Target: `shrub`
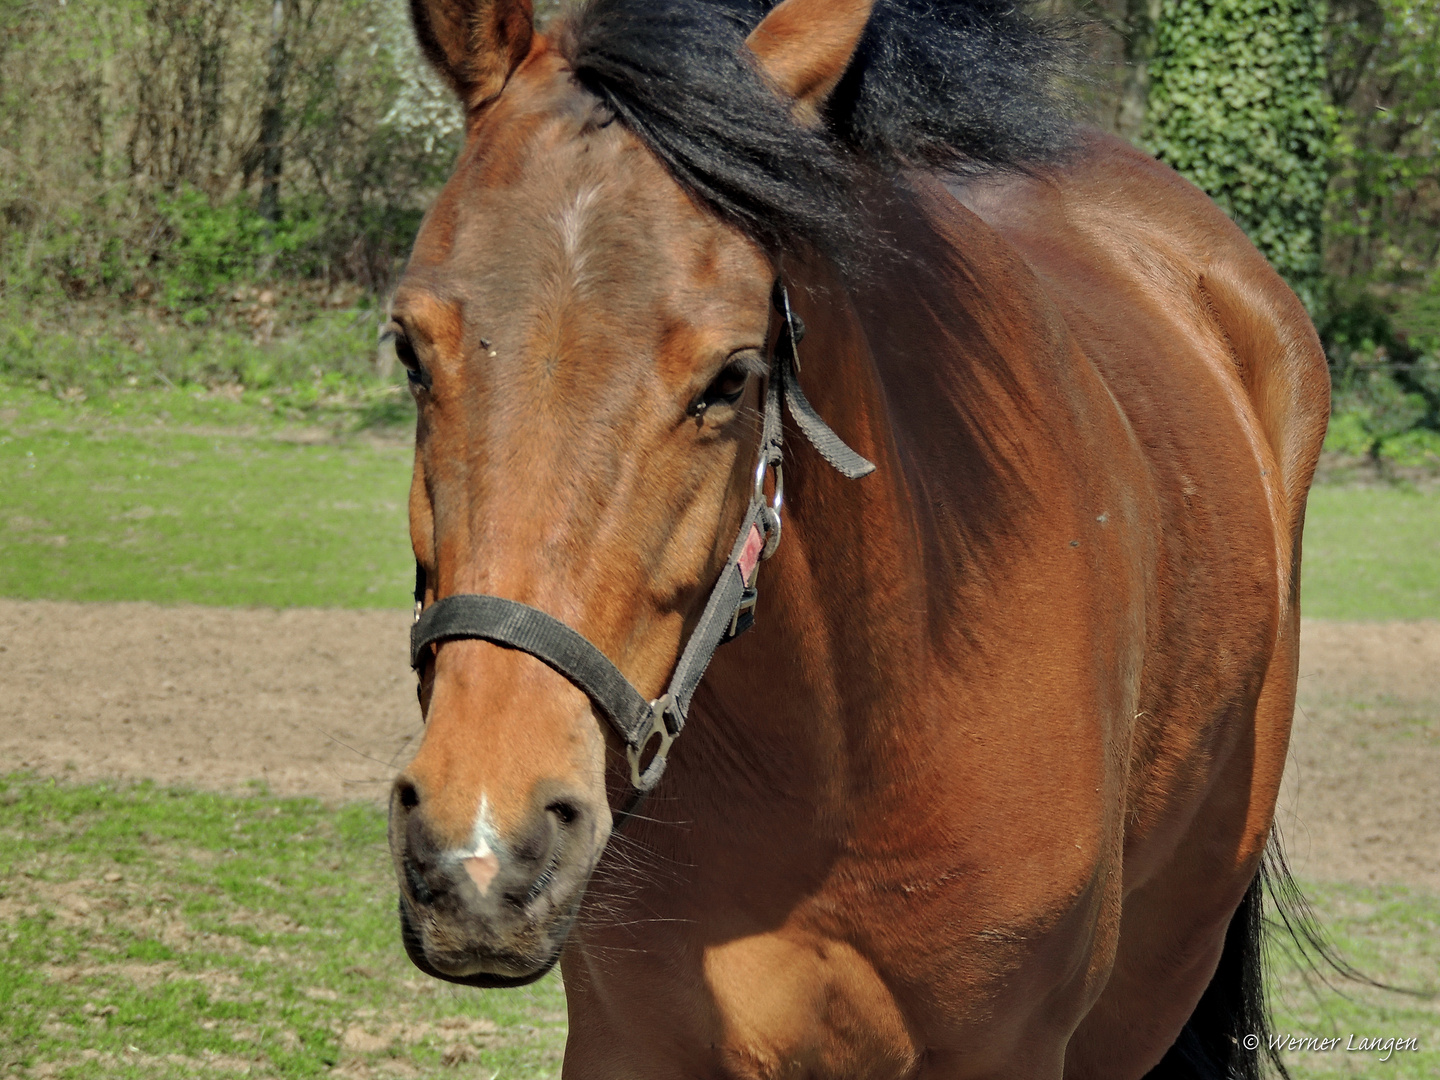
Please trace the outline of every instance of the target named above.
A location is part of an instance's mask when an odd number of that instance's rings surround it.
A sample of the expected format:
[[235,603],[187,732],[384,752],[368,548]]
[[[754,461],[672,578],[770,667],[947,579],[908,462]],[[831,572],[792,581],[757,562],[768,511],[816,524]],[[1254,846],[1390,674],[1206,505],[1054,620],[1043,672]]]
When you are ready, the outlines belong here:
[[[318,278],[355,281],[378,294],[388,288],[424,209],[452,161],[459,134],[454,104],[435,99],[426,111],[406,110],[402,97],[430,92],[433,80],[415,54],[401,0],[283,0],[278,24],[272,0],[97,0],[70,5],[0,4],[0,292],[47,302],[122,295],[157,285],[168,305],[208,304],[220,288],[258,278]],[[268,202],[264,169],[277,151],[263,136],[278,110],[282,172]],[[286,60],[279,99],[271,89],[277,32]]]
[[1324,97],[1322,40],[1323,6],[1315,0],[1165,0],[1157,29],[1156,54],[1152,63],[1144,142],[1147,148],[1205,190],[1239,225],[1314,313],[1320,300],[1322,224],[1335,113]]
[[1440,437],[1440,317],[1440,278],[1439,274],[1428,290],[1382,296],[1363,284],[1337,293],[1321,331],[1330,363],[1336,415],[1326,448],[1387,457],[1429,460]]

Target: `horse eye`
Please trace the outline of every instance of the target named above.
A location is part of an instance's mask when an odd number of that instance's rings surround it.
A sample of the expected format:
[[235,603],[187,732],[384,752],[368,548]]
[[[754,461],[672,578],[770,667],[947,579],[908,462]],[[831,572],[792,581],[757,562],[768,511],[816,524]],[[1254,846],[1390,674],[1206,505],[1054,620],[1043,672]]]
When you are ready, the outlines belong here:
[[730,363],[721,371],[701,395],[687,408],[687,414],[694,417],[699,417],[711,406],[723,404],[732,405],[740,399],[750,374],[741,363]]
[[393,331],[385,334],[380,347],[392,349],[394,356],[405,369],[410,384],[427,390],[431,389],[431,377],[420,362],[412,344],[403,332]]

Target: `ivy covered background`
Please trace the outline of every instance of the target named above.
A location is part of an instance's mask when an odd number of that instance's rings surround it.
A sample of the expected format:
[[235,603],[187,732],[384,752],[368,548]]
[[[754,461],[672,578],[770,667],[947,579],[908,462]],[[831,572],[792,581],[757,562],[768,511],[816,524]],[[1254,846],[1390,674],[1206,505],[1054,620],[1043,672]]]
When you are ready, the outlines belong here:
[[1321,307],[1324,215],[1330,160],[1335,143],[1335,110],[1324,94],[1323,20],[1320,5],[1307,0],[1166,0],[1158,29],[1142,146],[1198,184],[1236,221],[1314,313]]

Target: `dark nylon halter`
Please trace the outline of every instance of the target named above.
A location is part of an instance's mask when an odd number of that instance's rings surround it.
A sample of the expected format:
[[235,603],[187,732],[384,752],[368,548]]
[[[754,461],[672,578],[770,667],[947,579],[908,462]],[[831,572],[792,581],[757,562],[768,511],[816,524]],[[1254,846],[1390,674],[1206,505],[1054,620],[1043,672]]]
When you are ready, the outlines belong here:
[[[607,656],[578,632],[543,611],[515,601],[491,595],[455,594],[424,607],[425,571],[416,563],[416,619],[411,631],[411,663],[418,673],[428,646],[452,639],[477,639],[526,652],[551,667],[587,695],[626,745],[632,792],[624,808],[614,815],[616,829],[630,816],[664,773],[670,747],[685,725],[693,694],[717,648],[753,625],[758,563],[774,554],[780,538],[783,495],[781,400],[802,434],[831,466],[852,480],[868,475],[876,467],[849,447],[819,418],[797,382],[798,358],[796,348],[805,330],[791,309],[785,288],[777,282],[772,300],[783,321],[767,377],[763,427],[752,497],[736,540],[699,620],[677,663],[666,691],[652,701],[646,699]],[[774,472],[773,501],[766,501],[763,481]],[[644,752],[657,739],[652,758],[644,764]]]

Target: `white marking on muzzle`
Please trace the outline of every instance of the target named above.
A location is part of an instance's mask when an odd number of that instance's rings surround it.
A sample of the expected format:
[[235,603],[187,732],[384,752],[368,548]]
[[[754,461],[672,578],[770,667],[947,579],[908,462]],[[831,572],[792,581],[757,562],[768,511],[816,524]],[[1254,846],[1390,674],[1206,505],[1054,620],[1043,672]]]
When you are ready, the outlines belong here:
[[453,852],[452,857],[460,862],[483,896],[498,873],[500,865],[500,853],[503,848],[490,817],[490,810],[486,796],[482,794],[472,830],[469,848]]

